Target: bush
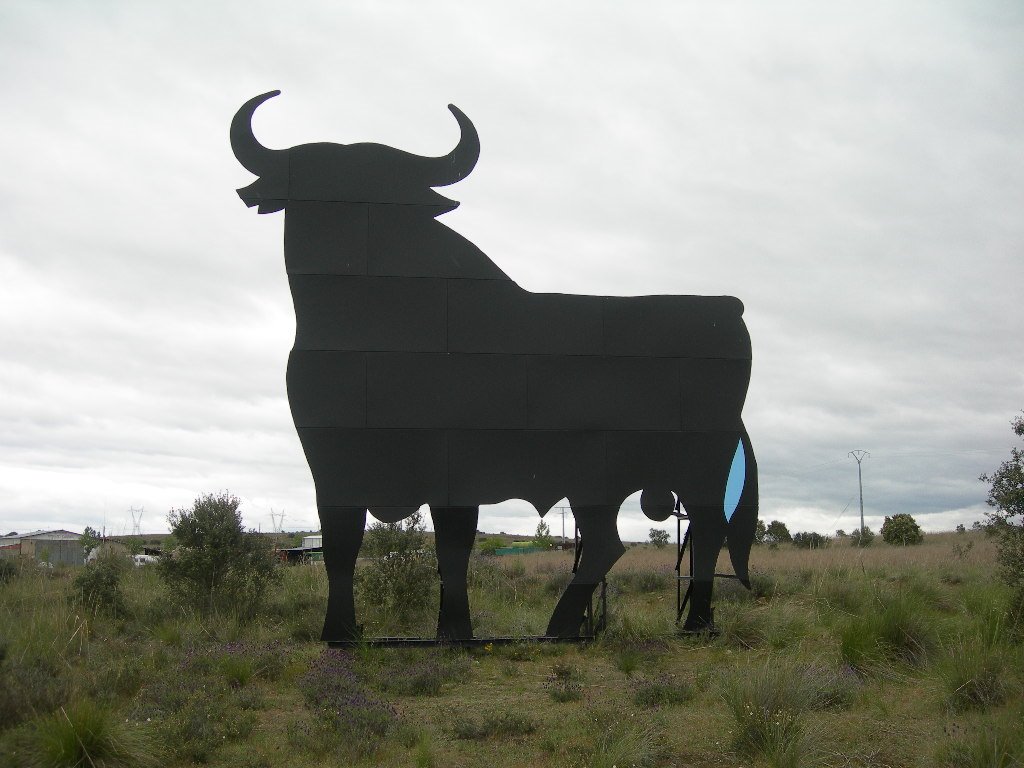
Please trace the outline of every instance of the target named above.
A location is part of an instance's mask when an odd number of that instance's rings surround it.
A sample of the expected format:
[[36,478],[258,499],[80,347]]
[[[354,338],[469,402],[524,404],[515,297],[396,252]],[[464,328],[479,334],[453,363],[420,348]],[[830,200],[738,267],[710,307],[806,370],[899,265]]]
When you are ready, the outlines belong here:
[[658,549],[664,548],[669,543],[669,533],[664,530],[656,528],[651,528],[649,531],[649,540],[652,545]]
[[176,550],[161,557],[158,570],[172,594],[183,603],[204,612],[224,611],[249,619],[255,614],[267,587],[279,579],[274,560],[271,542],[254,531],[244,531],[237,497],[223,493],[201,495],[188,510],[171,510],[167,520],[179,545]]
[[374,560],[357,573],[357,588],[361,598],[380,609],[388,617],[404,625],[419,617],[424,611],[436,605],[434,597],[437,584],[437,565],[435,555],[428,545],[422,515],[417,511],[403,523],[376,523],[371,526],[364,539],[363,550]]
[[18,574],[18,568],[13,559],[0,557],[0,585],[6,584],[14,579]]
[[769,544],[775,544],[788,543],[792,541],[792,537],[786,525],[782,521],[773,520],[767,526],[765,530],[764,541]]
[[481,555],[488,556],[496,556],[497,550],[505,546],[505,542],[501,538],[495,537],[489,537],[478,544],[478,550]]
[[815,549],[824,547],[828,545],[829,541],[829,537],[813,532],[798,532],[793,537],[793,544],[796,548],[809,549]]
[[126,557],[110,552],[96,559],[85,567],[75,578],[73,583],[76,597],[88,611],[104,610],[115,615],[125,613],[125,603],[122,588],[122,579],[131,565]]
[[883,541],[888,544],[905,546],[919,544],[923,541],[923,534],[920,527],[911,515],[904,513],[898,513],[890,517],[886,516],[880,531]]
[[864,526],[860,531],[854,531],[849,538],[850,546],[857,547],[870,547],[874,540],[876,535],[868,526]]

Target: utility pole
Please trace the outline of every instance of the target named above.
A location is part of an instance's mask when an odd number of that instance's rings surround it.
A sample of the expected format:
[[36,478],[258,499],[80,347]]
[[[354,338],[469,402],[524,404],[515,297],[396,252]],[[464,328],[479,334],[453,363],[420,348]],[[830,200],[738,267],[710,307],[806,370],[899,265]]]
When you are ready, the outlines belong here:
[[565,528],[565,515],[568,508],[564,506],[560,506],[555,508],[561,513],[562,523],[562,531],[561,535],[562,541],[563,547],[566,543]]
[[858,469],[858,478],[860,501],[860,525],[857,538],[858,542],[858,546],[863,546],[863,537],[865,524],[864,521],[864,511],[863,492],[861,462],[871,454],[864,450],[858,449],[848,453],[857,461]]

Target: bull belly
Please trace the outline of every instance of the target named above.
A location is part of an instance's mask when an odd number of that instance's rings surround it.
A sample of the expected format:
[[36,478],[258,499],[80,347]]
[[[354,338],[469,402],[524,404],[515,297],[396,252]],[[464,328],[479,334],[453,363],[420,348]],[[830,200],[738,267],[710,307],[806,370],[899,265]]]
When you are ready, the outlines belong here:
[[515,498],[527,500],[543,513],[565,496],[575,505],[618,506],[628,495],[643,488],[666,488],[684,495],[691,504],[720,504],[739,431],[674,431],[612,430],[578,431],[527,429],[405,429],[297,427],[315,482],[319,507],[363,506],[368,507],[471,506],[496,503]]

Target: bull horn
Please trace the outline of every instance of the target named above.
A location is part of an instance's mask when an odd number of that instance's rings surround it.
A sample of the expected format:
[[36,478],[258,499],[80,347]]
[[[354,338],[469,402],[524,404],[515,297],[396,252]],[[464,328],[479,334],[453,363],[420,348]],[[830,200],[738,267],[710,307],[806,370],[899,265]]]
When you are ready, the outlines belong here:
[[280,90],[274,90],[250,99],[240,108],[233,118],[230,129],[230,141],[234,155],[243,167],[257,176],[262,176],[273,170],[287,150],[273,150],[263,147],[254,136],[251,123],[253,115],[257,107],[267,100],[280,94]]
[[458,121],[461,131],[461,136],[458,144],[450,153],[442,157],[424,158],[422,167],[426,177],[425,182],[432,187],[446,186],[461,180],[472,171],[479,157],[480,149],[479,137],[475,128],[467,116],[454,105],[449,104],[448,108]]

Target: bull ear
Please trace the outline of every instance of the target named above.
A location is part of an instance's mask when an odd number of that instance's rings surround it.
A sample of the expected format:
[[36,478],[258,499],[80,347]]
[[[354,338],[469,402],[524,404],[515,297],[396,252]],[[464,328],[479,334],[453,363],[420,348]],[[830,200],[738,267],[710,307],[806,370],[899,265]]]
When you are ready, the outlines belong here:
[[274,90],[255,97],[246,102],[238,111],[233,118],[230,129],[230,142],[236,158],[242,166],[257,176],[273,175],[274,171],[279,169],[285,161],[286,150],[273,150],[263,147],[254,136],[251,123],[253,115],[257,107],[267,100],[280,94],[280,90]]
[[422,158],[422,169],[426,183],[431,187],[446,186],[457,182],[466,177],[473,169],[479,157],[480,149],[479,137],[474,126],[467,116],[453,104],[447,106],[457,120],[461,130],[461,136],[458,144],[452,151],[443,157],[429,158]]

